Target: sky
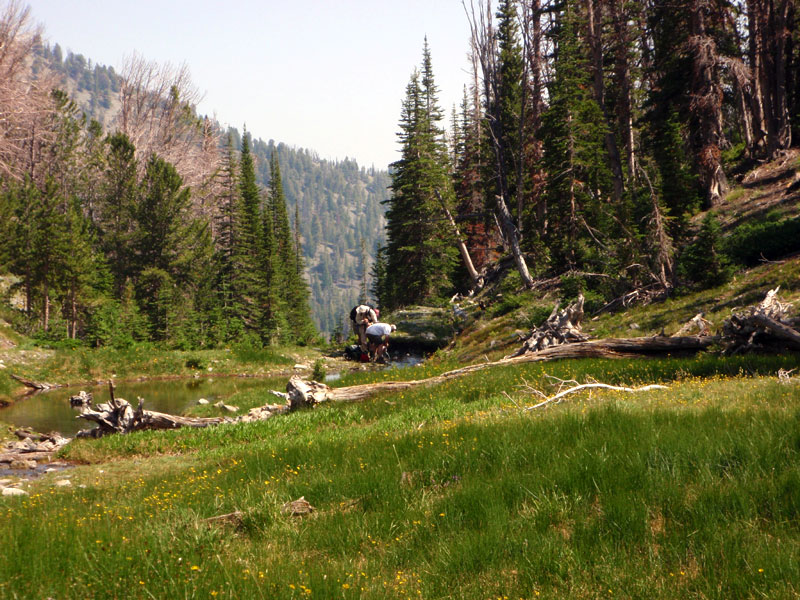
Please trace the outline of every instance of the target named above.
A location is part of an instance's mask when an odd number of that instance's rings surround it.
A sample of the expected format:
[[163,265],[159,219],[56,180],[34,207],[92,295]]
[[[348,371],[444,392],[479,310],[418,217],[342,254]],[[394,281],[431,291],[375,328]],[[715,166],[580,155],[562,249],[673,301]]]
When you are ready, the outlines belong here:
[[119,71],[126,57],[136,53],[151,61],[188,66],[195,86],[203,96],[197,112],[215,117],[223,124],[247,129],[256,137],[311,150],[327,159],[355,158],[359,165],[384,169],[400,156],[397,135],[401,106],[412,71],[421,64],[424,38],[428,38],[440,103],[448,116],[444,125],[449,128],[451,107],[460,104],[464,86],[470,80],[468,59],[469,25],[460,0],[29,0],[33,19],[44,26],[46,40],[99,64],[112,66]]

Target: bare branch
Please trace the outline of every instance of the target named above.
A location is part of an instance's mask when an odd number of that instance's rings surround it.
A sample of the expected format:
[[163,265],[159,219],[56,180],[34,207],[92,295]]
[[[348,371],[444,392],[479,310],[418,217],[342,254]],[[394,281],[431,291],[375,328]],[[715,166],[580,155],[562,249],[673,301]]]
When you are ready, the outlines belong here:
[[529,411],[546,406],[552,403],[559,403],[564,397],[586,389],[605,389],[629,393],[633,393],[664,389],[668,389],[667,386],[659,385],[655,384],[643,386],[638,388],[633,388],[621,386],[617,386],[601,383],[588,383],[575,386],[562,391],[547,399],[527,408],[524,410]]

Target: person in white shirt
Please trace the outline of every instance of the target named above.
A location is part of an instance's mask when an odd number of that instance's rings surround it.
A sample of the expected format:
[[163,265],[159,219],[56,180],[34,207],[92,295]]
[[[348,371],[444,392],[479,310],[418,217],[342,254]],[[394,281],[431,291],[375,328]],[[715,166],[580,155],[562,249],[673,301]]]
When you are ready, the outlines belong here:
[[379,362],[388,349],[390,334],[396,330],[396,325],[378,322],[371,325],[366,329],[366,336],[369,343],[370,354],[374,353],[374,361]]

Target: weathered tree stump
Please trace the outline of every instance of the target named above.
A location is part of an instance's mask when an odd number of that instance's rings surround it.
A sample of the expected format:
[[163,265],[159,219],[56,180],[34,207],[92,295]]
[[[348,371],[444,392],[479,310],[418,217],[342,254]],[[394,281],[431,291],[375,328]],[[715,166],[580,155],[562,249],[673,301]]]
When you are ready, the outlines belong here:
[[787,349],[800,350],[800,335],[788,315],[792,304],[781,303],[777,296],[779,287],[769,291],[763,301],[757,305],[734,311],[729,319],[725,321],[722,328],[725,345],[725,354],[731,355],[756,350],[778,351]]
[[548,348],[564,344],[587,341],[589,337],[580,330],[580,323],[584,315],[584,298],[581,293],[575,303],[560,311],[557,303],[550,316],[542,325],[533,329],[521,348],[507,358],[512,358],[525,354],[539,352]]

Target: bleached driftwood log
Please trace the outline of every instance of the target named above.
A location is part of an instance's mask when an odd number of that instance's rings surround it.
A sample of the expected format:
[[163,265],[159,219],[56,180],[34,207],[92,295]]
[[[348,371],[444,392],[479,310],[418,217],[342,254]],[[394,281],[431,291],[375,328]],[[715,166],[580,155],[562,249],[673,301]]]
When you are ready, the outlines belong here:
[[590,383],[580,384],[557,393],[536,404],[525,409],[529,411],[543,407],[552,403],[558,403],[567,396],[587,389],[604,389],[629,393],[633,393],[664,389],[668,389],[667,386],[654,384],[633,388],[622,386],[617,386],[596,382]]
[[575,302],[559,312],[559,307],[557,303],[548,319],[542,325],[533,329],[521,348],[507,358],[511,358],[534,352],[539,352],[553,346],[586,341],[589,337],[580,331],[580,323],[584,315],[584,298],[582,293]]
[[675,333],[673,337],[678,337],[687,335],[695,328],[698,330],[697,335],[704,336],[710,335],[710,327],[711,323],[705,319],[703,313],[700,312],[682,326],[680,330]]
[[45,382],[38,382],[31,380],[13,374],[9,374],[12,378],[31,390],[39,391],[43,391],[60,387],[64,387],[62,385]]
[[143,409],[141,398],[135,411],[128,401],[121,398],[107,402],[94,407],[90,405],[82,408],[81,413],[78,417],[95,423],[99,426],[89,430],[84,430],[78,433],[78,437],[99,437],[111,433],[127,433],[133,431],[152,429],[174,429],[182,427],[205,427],[226,422],[225,417],[198,418],[177,416]]
[[225,423],[248,422],[264,420],[276,415],[290,412],[304,406],[312,406],[323,399],[322,387],[329,390],[328,386],[314,382],[306,382],[295,375],[287,386],[287,394],[272,392],[286,399],[286,404],[266,405],[252,409],[245,415],[237,417],[185,417],[153,411],[144,410],[141,397],[135,410],[126,399],[115,397],[113,384],[109,382],[110,399],[108,403],[92,406],[91,396],[84,393],[70,398],[70,403],[82,411],[77,417],[96,423],[98,427],[79,432],[77,437],[100,437],[112,433],[126,433],[134,431],[153,429],[175,429],[185,427],[201,428]]
[[780,350],[789,349],[800,350],[800,332],[794,327],[794,323],[788,316],[792,304],[780,302],[777,295],[779,287],[769,291],[763,301],[757,305],[738,310],[734,310],[730,318],[724,322],[722,329],[724,341],[726,345],[725,354],[736,354],[754,350]]

